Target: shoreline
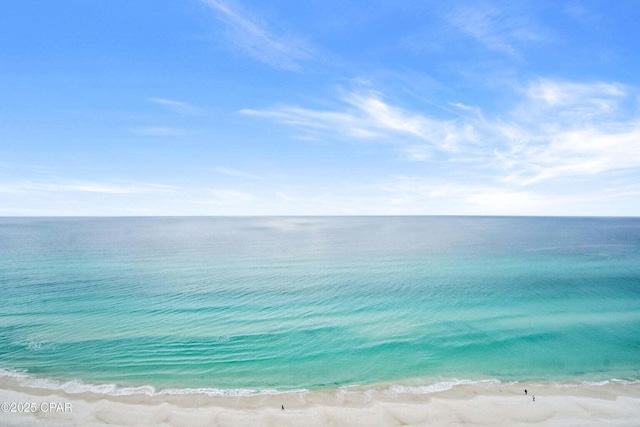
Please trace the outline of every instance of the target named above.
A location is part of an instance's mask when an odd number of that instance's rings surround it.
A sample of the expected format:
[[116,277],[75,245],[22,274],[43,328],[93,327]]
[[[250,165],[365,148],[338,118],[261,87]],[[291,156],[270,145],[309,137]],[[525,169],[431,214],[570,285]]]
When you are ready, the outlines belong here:
[[516,385],[558,388],[587,388],[607,386],[640,386],[640,379],[599,378],[577,377],[568,377],[556,379],[547,379],[511,380],[486,377],[471,379],[460,379],[452,377],[419,377],[382,381],[374,383],[354,384],[316,387],[311,389],[303,388],[287,389],[265,388],[250,388],[176,387],[161,387],[152,384],[134,385],[119,385],[115,383],[91,383],[78,379],[65,379],[34,376],[24,371],[0,368],[0,388],[35,390],[45,390],[73,395],[86,393],[113,397],[134,395],[163,396],[204,395],[214,397],[239,398],[273,395],[318,394],[375,393],[393,397],[400,394],[415,394],[419,395],[446,392],[454,387],[473,386],[489,388],[498,385]]
[[64,391],[22,385],[18,378],[0,377],[0,402],[30,405],[36,412],[0,412],[0,424],[8,426],[72,425],[89,426],[173,426],[302,425],[319,426],[330,425],[361,426],[430,425],[523,425],[566,426],[601,425],[624,426],[640,425],[640,382],[615,381],[604,383],[561,384],[549,382],[509,383],[496,380],[453,384],[448,389],[419,392],[408,386],[399,386],[395,389],[381,387],[377,389],[357,386],[311,391],[299,391],[239,396],[226,396],[201,393],[176,394],[168,393],[113,395],[90,392],[69,393]]

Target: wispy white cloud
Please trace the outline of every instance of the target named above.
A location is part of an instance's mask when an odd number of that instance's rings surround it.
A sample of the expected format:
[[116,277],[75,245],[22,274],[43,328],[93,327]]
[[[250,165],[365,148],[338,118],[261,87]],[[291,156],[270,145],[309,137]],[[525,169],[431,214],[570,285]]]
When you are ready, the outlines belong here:
[[429,118],[423,115],[412,114],[398,107],[395,107],[383,101],[377,93],[368,93],[364,94],[356,93],[350,93],[344,100],[354,106],[372,125],[384,130],[405,134],[427,140],[431,139],[442,130],[444,123]]
[[293,106],[278,106],[262,110],[249,109],[241,110],[242,114],[267,118],[302,131],[311,138],[374,141],[394,144],[407,160],[452,164],[451,170],[466,170],[467,174],[482,171],[483,175],[492,177],[493,181],[511,185],[524,186],[547,181],[576,177],[585,177],[620,170],[637,170],[640,166],[640,116],[635,102],[638,92],[617,83],[595,82],[588,83],[545,79],[535,79],[519,89],[520,101],[504,111],[487,118],[481,110],[475,107],[449,102],[444,104],[456,107],[449,120],[387,103],[379,92],[371,91],[351,92],[341,98],[339,108],[331,110],[317,110]]
[[462,6],[452,11],[447,17],[448,21],[461,32],[472,38],[489,50],[502,53],[512,57],[520,57],[517,45],[523,42],[540,41],[544,39],[540,31],[534,30],[525,17],[504,10],[500,10],[490,5],[480,6]]
[[448,102],[449,105],[461,110],[469,111],[473,111],[474,109],[474,107],[460,103],[452,102]]
[[538,80],[530,84],[521,105],[514,109],[510,122],[497,125],[494,130],[505,138],[508,149],[496,153],[498,159],[508,172],[503,181],[526,185],[561,177],[593,175],[618,170],[640,168],[640,116],[635,108],[623,107],[632,93],[621,85],[597,82],[589,84],[548,80]]
[[148,100],[155,104],[165,108],[173,112],[180,114],[187,115],[191,115],[198,114],[202,112],[202,110],[188,103],[180,101],[173,100],[162,98],[155,98],[153,97]]
[[[514,187],[506,183],[454,183],[439,179],[427,178],[419,176],[397,176],[380,183],[374,187],[375,203],[380,213],[485,215],[583,215],[588,212],[595,215],[616,212],[627,214],[637,211],[638,203],[633,204],[629,202],[637,199],[640,194],[640,184],[617,186],[601,189],[586,188],[582,190],[570,189],[561,190],[537,189]],[[363,200],[364,206],[369,203]]]
[[542,145],[537,144],[525,145],[520,144],[504,157],[512,172],[505,177],[505,181],[518,183],[526,185],[555,178],[570,176],[593,175],[605,172],[640,167],[640,126],[636,125],[632,128],[620,131],[608,131],[604,129],[591,129],[568,131],[548,136],[548,142]]
[[250,116],[263,117],[271,119],[277,122],[297,128],[303,131],[307,136],[312,137],[316,135],[330,135],[334,137],[342,136],[348,138],[371,138],[383,136],[368,124],[364,118],[350,112],[314,110],[295,106],[280,106],[262,110],[250,109],[241,109],[239,113]]
[[[280,106],[262,110],[250,109],[239,110],[241,114],[269,118],[283,124],[298,128],[313,137],[329,136],[333,138],[357,140],[376,140],[406,145],[408,153],[415,153],[415,159],[428,157],[428,150],[456,151],[464,144],[475,141],[477,136],[471,123],[459,124],[456,119],[444,120],[413,112],[385,102],[379,93],[372,91],[365,92],[351,92],[342,98],[341,110],[327,111],[308,109],[295,106]],[[420,154],[417,153],[416,147],[419,147]],[[416,142],[423,142],[418,146]]]
[[553,203],[552,197],[531,191],[510,188],[504,185],[476,184],[470,183],[460,184],[420,177],[400,176],[376,186],[382,195],[387,194],[389,204],[397,210],[402,211],[410,210],[414,213],[426,213],[487,214],[515,215],[542,211]]
[[621,116],[623,103],[627,98],[628,93],[623,85],[612,83],[579,83],[567,81],[544,79],[537,79],[527,86],[524,94],[525,96],[521,104],[513,113],[518,115],[517,119],[522,122],[549,122],[549,116],[556,122],[562,121],[564,125],[586,124],[596,121],[616,119]]
[[386,215],[436,215],[457,214],[461,215],[476,214],[508,215],[541,214],[550,209],[561,209],[569,207],[577,198],[546,194],[528,189],[514,189],[504,184],[467,184],[447,182],[446,180],[427,178],[419,176],[397,176],[384,179],[372,184],[358,185],[345,184],[342,188],[334,187],[311,194],[302,187],[274,192],[276,197],[282,204],[273,203],[282,208],[282,212],[295,212],[299,214],[312,214],[316,213],[358,215],[363,214]]
[[621,84],[596,82],[597,83],[579,83],[567,81],[561,81],[545,79],[539,79],[530,83],[527,90],[529,97],[533,99],[540,99],[551,105],[559,106],[568,105],[573,105],[587,101],[597,101],[596,105],[600,105],[602,101],[607,104],[610,102],[626,95],[624,88]]
[[227,35],[232,43],[246,54],[259,61],[278,69],[295,71],[300,69],[300,61],[309,57],[309,48],[302,40],[288,36],[279,36],[274,34],[267,29],[267,25],[232,3],[224,0],[201,0],[206,5],[216,11],[219,18],[227,27]]
[[0,193],[15,193],[38,192],[42,193],[63,192],[95,193],[106,194],[123,194],[168,193],[176,191],[178,187],[168,185],[156,184],[138,183],[120,184],[104,182],[80,181],[48,182],[39,182],[24,181],[20,182],[16,182],[0,184]]

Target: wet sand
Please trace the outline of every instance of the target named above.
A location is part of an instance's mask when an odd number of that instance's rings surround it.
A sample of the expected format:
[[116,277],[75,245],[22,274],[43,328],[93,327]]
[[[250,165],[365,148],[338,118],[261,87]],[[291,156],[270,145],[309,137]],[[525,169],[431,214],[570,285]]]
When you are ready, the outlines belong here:
[[[492,426],[500,425],[579,426],[640,426],[640,383],[610,383],[602,385],[560,385],[549,383],[503,383],[495,382],[457,385],[448,390],[428,393],[392,392],[385,390],[351,388],[347,389],[231,397],[200,394],[136,394],[117,396],[94,393],[67,393],[63,391],[26,387],[11,378],[1,378],[0,383],[0,402],[4,403],[0,424],[4,426],[306,426],[434,426],[457,425]],[[5,412],[6,404],[15,404],[13,409],[21,412]],[[31,409],[36,408],[35,412],[24,412],[25,403]]]

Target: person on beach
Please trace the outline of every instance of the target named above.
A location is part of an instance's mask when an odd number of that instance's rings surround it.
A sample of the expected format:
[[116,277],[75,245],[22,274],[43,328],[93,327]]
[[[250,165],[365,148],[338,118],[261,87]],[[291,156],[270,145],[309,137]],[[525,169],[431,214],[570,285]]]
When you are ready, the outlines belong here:
[[284,405],[281,406],[281,407],[282,412],[283,411],[285,410]]
[[533,402],[535,402],[535,395],[533,395]]
[[529,394],[528,393],[526,388],[524,391],[525,395]]

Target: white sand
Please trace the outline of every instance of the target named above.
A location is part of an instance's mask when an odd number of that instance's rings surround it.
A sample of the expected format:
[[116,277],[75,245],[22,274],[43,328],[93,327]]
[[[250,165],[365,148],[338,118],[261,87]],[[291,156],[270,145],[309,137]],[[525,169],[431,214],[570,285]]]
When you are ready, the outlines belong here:
[[[208,426],[395,426],[406,425],[425,426],[462,425],[485,426],[604,426],[640,426],[640,384],[610,384],[598,386],[556,386],[552,384],[506,384],[502,383],[459,385],[442,392],[423,394],[400,393],[394,396],[378,391],[307,392],[239,397],[221,397],[198,394],[182,395],[157,394],[152,396],[142,395],[113,396],[91,393],[68,394],[64,392],[24,387],[11,378],[0,378],[0,403],[34,403],[38,409],[36,413],[14,413],[0,412],[0,425],[5,426]],[[50,409],[51,402],[61,404],[56,408]],[[64,404],[72,410],[65,412]],[[536,395],[536,401],[532,402],[532,394]],[[525,397],[524,388],[530,391]]]

